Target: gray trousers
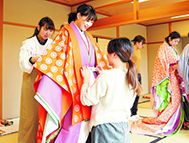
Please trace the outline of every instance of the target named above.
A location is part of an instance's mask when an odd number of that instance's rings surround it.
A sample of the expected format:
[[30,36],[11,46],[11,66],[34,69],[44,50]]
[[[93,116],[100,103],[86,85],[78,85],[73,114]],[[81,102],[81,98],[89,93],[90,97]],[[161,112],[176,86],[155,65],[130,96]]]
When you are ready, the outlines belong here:
[[129,129],[128,122],[120,122],[118,123],[107,123],[98,125],[92,128],[91,133],[91,143],[130,143]]

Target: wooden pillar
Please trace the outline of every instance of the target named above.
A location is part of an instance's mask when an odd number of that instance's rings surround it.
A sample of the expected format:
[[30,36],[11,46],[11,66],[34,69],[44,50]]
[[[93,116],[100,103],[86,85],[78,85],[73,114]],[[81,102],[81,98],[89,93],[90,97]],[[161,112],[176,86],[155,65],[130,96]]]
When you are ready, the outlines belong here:
[[137,20],[138,18],[139,5],[139,1],[137,0],[133,0],[133,10],[134,16],[134,20]]
[[116,36],[118,39],[119,35],[119,26],[117,26],[116,29]]
[[2,102],[3,104],[2,99],[2,79],[3,81],[2,76],[2,70],[3,70],[2,66],[2,62],[3,58],[2,59],[3,53],[3,0],[0,0],[0,119],[2,119]]
[[169,35],[172,31],[172,23],[169,23]]

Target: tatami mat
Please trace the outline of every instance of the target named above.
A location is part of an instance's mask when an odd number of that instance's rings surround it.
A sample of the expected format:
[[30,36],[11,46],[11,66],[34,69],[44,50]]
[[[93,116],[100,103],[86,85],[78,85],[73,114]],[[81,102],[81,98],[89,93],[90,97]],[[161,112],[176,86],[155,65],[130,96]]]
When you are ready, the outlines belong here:
[[[165,137],[149,136],[141,135],[131,134],[130,132],[130,137],[132,141],[132,143],[189,143],[189,130],[180,130],[177,134],[170,137]],[[137,114],[142,117],[150,117],[152,114],[152,109],[150,107],[150,101],[149,97],[151,97],[151,94],[147,94],[149,95],[141,95],[139,99],[138,110]],[[131,123],[133,122],[129,121],[129,125],[133,124]]]

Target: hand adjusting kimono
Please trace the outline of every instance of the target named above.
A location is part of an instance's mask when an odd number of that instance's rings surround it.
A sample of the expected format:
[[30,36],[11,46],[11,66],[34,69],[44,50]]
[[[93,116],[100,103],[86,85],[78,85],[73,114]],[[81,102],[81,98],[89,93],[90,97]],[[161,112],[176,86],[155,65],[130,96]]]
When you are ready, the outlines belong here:
[[[101,65],[104,69],[108,68],[106,56],[102,52],[102,51],[95,42],[92,36],[86,31],[85,32],[88,43],[90,46],[89,51],[86,50],[86,45],[83,40],[79,30],[73,22],[69,25],[66,25],[55,38],[51,46],[47,50],[38,62],[36,62],[35,67],[39,72],[38,78],[35,84],[36,94],[35,99],[40,103],[39,116],[39,126],[38,133],[43,135],[42,137],[38,136],[38,140],[43,142],[70,143],[77,143],[81,142],[84,143],[87,137],[88,133],[87,126],[83,125],[88,123],[83,121],[90,119],[90,107],[82,105],[80,101],[80,90],[82,82],[82,78],[80,74],[80,67],[85,66],[93,67],[97,65]],[[95,72],[94,71],[94,76],[97,76]]]

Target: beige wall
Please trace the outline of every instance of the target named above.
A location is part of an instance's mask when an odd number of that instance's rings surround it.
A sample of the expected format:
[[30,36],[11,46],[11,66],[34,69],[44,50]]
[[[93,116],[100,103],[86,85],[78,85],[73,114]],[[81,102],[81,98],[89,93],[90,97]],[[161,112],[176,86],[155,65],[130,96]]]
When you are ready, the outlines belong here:
[[181,35],[187,35],[189,32],[189,20],[184,21],[176,22],[172,23],[172,29],[174,32],[174,30],[178,31]]
[[[27,35],[33,32],[33,29],[29,28],[17,27],[19,26],[4,25],[3,28],[3,107],[2,118],[6,118],[17,117],[19,116],[20,100],[21,83],[22,79],[22,72],[19,66],[18,59],[19,61],[19,47],[21,46],[21,42],[27,37],[31,35]],[[22,30],[22,34],[18,34],[21,32]]]
[[91,34],[104,36],[107,37],[114,37],[112,38],[116,37],[116,28],[108,28],[106,29],[97,30],[93,31],[90,31]]
[[182,40],[182,44],[183,48],[182,46],[183,50],[184,48],[189,42],[189,37],[183,37]]
[[120,36],[121,37],[126,37],[132,40],[133,40],[136,35],[141,35],[146,38],[146,27],[141,25],[136,24],[132,24],[130,25],[120,26],[119,30]]
[[17,0],[19,1],[11,0],[4,0],[4,15],[3,20],[5,21],[18,23],[30,25],[37,25],[40,19],[45,16],[48,16],[53,19],[56,29],[59,29],[60,25],[67,21],[67,15],[71,10],[71,8],[67,6],[65,6],[58,4],[42,0]]
[[[19,26],[13,25],[3,24],[3,86],[3,93],[2,118],[10,118],[19,116],[20,102],[20,96],[22,76],[22,72],[19,66],[19,53],[22,42],[27,38],[33,34],[34,28]],[[71,10],[71,8],[66,6],[61,5],[46,1],[36,0],[21,0],[17,1],[13,0],[4,0],[3,19],[4,22],[9,22],[28,25],[36,26],[41,18],[45,16],[49,16],[53,20],[55,24],[55,29],[59,29],[60,25],[67,21],[67,15]],[[52,38],[58,33],[56,31]]]
[[169,33],[169,25],[167,24],[163,24],[159,25],[151,26],[147,27],[147,35],[148,43],[153,42],[164,41],[164,39]]

